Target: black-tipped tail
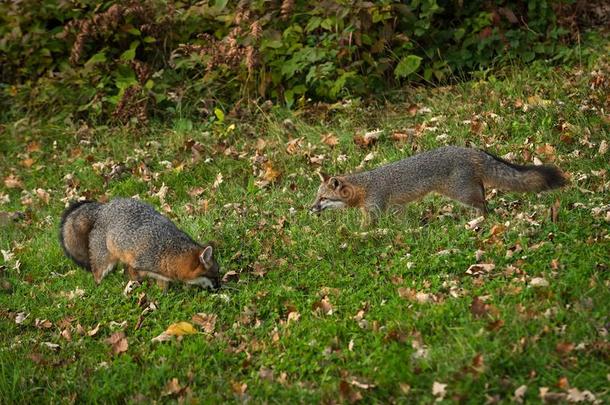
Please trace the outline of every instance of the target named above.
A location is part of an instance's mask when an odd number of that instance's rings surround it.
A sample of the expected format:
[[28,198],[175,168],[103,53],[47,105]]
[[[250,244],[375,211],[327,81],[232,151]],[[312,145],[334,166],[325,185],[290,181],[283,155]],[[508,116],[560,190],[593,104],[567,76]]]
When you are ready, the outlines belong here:
[[524,166],[525,170],[529,170],[537,172],[541,175],[545,182],[545,189],[553,189],[562,187],[568,184],[568,181],[564,174],[560,169],[555,166],[545,165],[540,166]]
[[566,176],[558,167],[550,165],[519,165],[505,160],[488,152],[483,151],[487,157],[484,163],[484,179],[486,184],[506,190],[526,192],[536,192],[558,188],[564,186],[569,182]]

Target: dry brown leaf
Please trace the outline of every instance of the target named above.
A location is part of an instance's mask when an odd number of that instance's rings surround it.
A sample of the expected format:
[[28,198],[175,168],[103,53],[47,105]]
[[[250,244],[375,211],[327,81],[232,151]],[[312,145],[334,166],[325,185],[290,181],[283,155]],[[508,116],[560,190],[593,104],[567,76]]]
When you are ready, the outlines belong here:
[[303,138],[296,138],[287,142],[286,146],[286,150],[288,154],[293,155],[297,153],[301,148],[301,143],[302,145]]
[[561,355],[563,356],[568,354],[574,349],[574,345],[573,343],[565,342],[558,342],[556,346],[556,352]]
[[568,378],[564,376],[563,376],[559,378],[557,385],[557,387],[563,390],[567,390],[568,389],[570,385],[569,384]]
[[196,324],[202,327],[206,333],[213,333],[215,329],[215,324],[217,319],[217,315],[215,314],[198,313],[192,316],[192,321]]
[[324,296],[320,301],[316,301],[313,305],[313,309],[315,313],[320,313],[326,315],[332,315],[333,311],[333,307],[329,300],[327,296]]
[[564,393],[560,393],[550,392],[548,387],[540,387],[539,390],[539,395],[543,402],[546,403],[558,403],[565,400],[567,396],[568,395]]
[[260,379],[269,381],[273,381],[274,379],[274,373],[272,369],[267,368],[263,366],[261,366],[261,367],[258,374]]
[[181,387],[178,379],[177,378],[173,378],[169,381],[168,381],[161,395],[163,396],[178,395],[183,391],[185,387]]
[[489,314],[494,314],[498,312],[496,308],[493,305],[485,303],[481,297],[475,296],[472,301],[470,308],[470,312],[476,317],[481,317],[485,316]]
[[38,152],[42,149],[41,148],[40,142],[36,141],[31,141],[26,147],[26,151],[29,153]]
[[470,266],[469,267],[466,271],[466,275],[467,274],[474,276],[479,276],[484,275],[490,272],[495,269],[495,264],[491,263],[481,263],[477,264],[474,264]]
[[342,400],[350,403],[351,404],[358,402],[362,399],[362,394],[358,391],[353,389],[349,383],[345,380],[341,380],[339,386],[339,393]]
[[333,147],[339,144],[339,138],[332,133],[326,133],[328,134],[321,135],[321,142],[329,146]]
[[514,398],[517,403],[523,403],[523,399],[528,388],[526,385],[521,385],[521,386],[517,388],[514,392]]
[[445,384],[434,381],[433,383],[432,390],[432,395],[438,398],[437,399],[437,400],[441,400],[445,398],[447,384]]
[[365,148],[370,146],[376,142],[379,138],[383,132],[382,130],[376,130],[367,132],[363,135],[355,135],[353,138],[354,143],[361,147]]
[[231,385],[232,390],[236,395],[240,396],[240,397],[244,395],[247,389],[248,385],[245,383],[236,382],[232,382]]
[[52,327],[53,326],[51,322],[49,320],[45,319],[41,320],[37,318],[36,317],[34,326],[37,328],[42,329],[48,329]]
[[274,182],[280,177],[281,173],[273,167],[272,161],[268,161],[264,163],[264,172],[262,176],[263,180],[267,181],[271,183]]
[[98,323],[95,328],[92,329],[87,332],[87,335],[91,337],[97,334],[99,330],[100,326],[100,323]]
[[287,321],[288,325],[290,322],[297,322],[300,318],[300,313],[296,311],[292,311],[288,313],[287,317]]
[[116,332],[106,339],[106,343],[110,344],[113,355],[118,355],[127,351],[128,347],[128,342],[125,336],[125,333],[121,331]]
[[6,187],[10,189],[17,188],[23,189],[23,184],[20,178],[15,175],[11,173],[11,174],[4,178],[4,183]]
[[391,137],[392,141],[400,143],[404,142],[408,142],[411,138],[411,137],[408,133],[404,132],[393,132],[391,135]]
[[535,277],[531,279],[530,284],[531,287],[542,288],[547,287],[549,286],[549,282],[544,278],[540,277]]
[[495,332],[502,328],[503,327],[505,322],[501,319],[497,319],[497,320],[489,322],[486,328],[487,330],[491,332]]
[[68,341],[71,341],[72,339],[71,333],[69,329],[65,328],[67,329],[62,330],[62,332],[60,334],[62,337]]

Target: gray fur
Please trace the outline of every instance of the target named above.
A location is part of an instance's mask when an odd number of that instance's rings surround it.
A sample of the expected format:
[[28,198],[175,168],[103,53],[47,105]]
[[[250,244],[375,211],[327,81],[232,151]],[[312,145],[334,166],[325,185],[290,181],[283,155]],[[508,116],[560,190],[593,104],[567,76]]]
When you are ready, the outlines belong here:
[[[98,213],[94,228],[90,235],[90,243],[91,249],[95,248],[98,253],[105,248],[107,240],[112,240],[122,250],[142,252],[136,256],[135,267],[140,270],[153,271],[157,268],[160,261],[166,252],[176,253],[187,252],[202,247],[181,230],[170,220],[156,211],[152,206],[134,199],[116,198],[102,206]],[[157,245],[158,249],[141,249],[142,246],[150,247]]]
[[403,204],[414,200],[434,191],[475,207],[483,213],[487,211],[485,201],[485,185],[511,191],[540,191],[563,186],[568,182],[562,172],[554,166],[537,166],[513,164],[486,152],[476,149],[452,146],[446,146],[418,154],[365,172],[349,174],[344,177],[346,181],[364,190],[364,209],[374,215],[394,204]]

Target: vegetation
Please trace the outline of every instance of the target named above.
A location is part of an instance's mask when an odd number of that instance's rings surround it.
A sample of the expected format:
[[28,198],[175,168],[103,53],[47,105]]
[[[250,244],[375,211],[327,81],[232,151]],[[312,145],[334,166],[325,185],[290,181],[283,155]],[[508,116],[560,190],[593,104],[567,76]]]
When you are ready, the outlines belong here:
[[172,116],[184,114],[202,119],[214,119],[214,108],[236,113],[269,100],[290,107],[304,104],[308,99],[329,101],[374,95],[408,82],[431,82],[445,84],[495,62],[515,60],[529,62],[537,58],[549,58],[562,63],[574,54],[561,44],[572,43],[579,35],[577,20],[580,2],[537,0],[533,1],[475,0],[356,1],[330,0],[321,3],[295,0],[236,2],[225,1],[193,2],[151,0],[137,1],[89,1],[67,2],[27,0],[0,3],[0,78],[7,108],[17,106],[31,112],[124,123],[133,120],[145,123],[150,115]]
[[[333,104],[310,104],[294,113],[278,107],[262,108],[258,117],[236,120],[217,107],[213,120],[179,117],[138,129],[84,123],[74,114],[51,120],[4,114],[0,134],[2,185],[0,189],[0,246],[4,263],[0,268],[0,402],[140,402],[182,400],[201,402],[247,401],[288,403],[345,401],[430,403],[436,400],[469,402],[609,401],[610,347],[608,343],[610,220],[608,169],[610,122],[607,108],[610,80],[607,39],[598,38],[596,48],[582,49],[580,63],[556,68],[542,62],[477,73],[471,83],[394,93],[394,103],[364,104],[355,99]],[[544,194],[506,194],[490,191],[490,217],[477,221],[470,210],[437,195],[407,206],[404,213],[383,216],[378,228],[361,229],[357,211],[329,212],[315,218],[306,211],[318,185],[317,170],[338,173],[375,166],[444,144],[473,145],[520,162],[553,162],[571,175],[572,184],[566,189]],[[56,239],[59,216],[66,202],[80,196],[98,199],[135,195],[152,203],[200,241],[214,240],[226,285],[218,294],[176,285],[165,294],[154,284],[145,284],[125,294],[126,276],[116,271],[96,287],[91,276],[65,258]],[[92,72],[104,68],[94,58],[113,60],[126,54],[89,46],[82,59]],[[102,104],[125,93],[104,90],[120,77],[110,72],[94,84]],[[148,46],[141,27],[114,37],[126,53],[135,35],[143,38],[134,50],[137,56]],[[45,76],[37,80],[64,80],[62,75],[84,73],[66,65],[59,78]],[[177,336],[166,342],[151,341],[169,328]],[[438,61],[422,57],[419,74]],[[337,22],[324,29],[320,21],[319,34],[344,27]],[[379,129],[377,142],[365,142],[366,134]],[[301,15],[292,12],[286,24],[297,24]],[[60,20],[55,29],[60,32],[66,20]],[[406,48],[397,60],[412,53]],[[41,6],[37,13],[52,12]]]

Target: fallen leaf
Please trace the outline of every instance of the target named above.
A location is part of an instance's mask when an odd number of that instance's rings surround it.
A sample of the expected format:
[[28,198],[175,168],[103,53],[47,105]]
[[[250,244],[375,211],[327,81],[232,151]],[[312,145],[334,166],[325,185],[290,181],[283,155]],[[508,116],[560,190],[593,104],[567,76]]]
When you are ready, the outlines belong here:
[[356,378],[352,377],[349,382],[352,385],[362,389],[370,389],[375,387],[377,385],[358,381]]
[[60,348],[60,346],[61,345],[50,342],[44,342],[41,344],[47,347],[52,350],[56,350]]
[[321,142],[332,147],[338,145],[339,141],[338,137],[336,136],[332,133],[328,133],[328,134],[321,135]]
[[602,140],[599,146],[598,153],[600,155],[605,155],[609,148],[608,143],[606,140]]
[[490,314],[489,313],[491,309],[491,305],[486,303],[477,296],[475,296],[472,301],[470,308],[470,312],[476,317],[482,317],[488,314]]
[[469,267],[466,271],[466,275],[467,274],[474,276],[480,276],[488,273],[495,269],[495,264],[491,263],[480,263],[478,264],[474,264],[470,266]]
[[98,323],[95,328],[92,329],[87,332],[87,335],[91,337],[97,334],[99,330],[100,326],[100,323]]
[[557,385],[557,387],[563,390],[565,390],[569,388],[569,382],[567,377],[563,376],[559,378]]
[[557,403],[565,400],[567,396],[568,395],[564,393],[560,393],[550,392],[548,387],[540,387],[539,390],[539,395],[543,402],[548,403]]
[[37,188],[35,191],[36,195],[46,204],[48,205],[50,200],[50,194],[45,190],[41,188]]
[[480,216],[468,222],[465,226],[466,229],[473,230],[477,230],[482,222],[484,222],[485,218],[484,216]]
[[542,288],[547,287],[549,286],[549,282],[544,278],[540,277],[536,277],[531,279],[530,284],[531,287]]
[[517,403],[523,403],[523,399],[525,394],[526,393],[528,388],[527,385],[521,385],[521,386],[517,388],[514,392],[514,398]]
[[300,313],[296,311],[292,311],[288,313],[287,317],[287,321],[288,325],[290,322],[297,322],[300,318]]
[[591,391],[587,390],[581,391],[576,388],[568,389],[567,401],[570,402],[592,402],[592,403],[596,402],[596,397]]
[[181,336],[185,335],[196,334],[197,330],[192,326],[194,325],[184,321],[172,324],[167,328],[165,332],[170,335],[177,336]]
[[162,342],[170,340],[177,336],[196,334],[197,330],[190,323],[183,321],[177,323],[171,324],[166,330],[156,337],[150,340],[153,342]]
[[434,381],[433,383],[432,390],[432,395],[436,397],[437,397],[437,401],[443,400],[446,394],[446,390],[447,384],[445,384]]
[[266,380],[269,381],[273,381],[274,379],[274,374],[272,369],[267,368],[263,366],[261,366],[261,367],[258,374],[260,379]]
[[247,389],[248,385],[245,383],[236,382],[232,382],[231,386],[234,393],[240,397],[244,395]]
[[407,142],[411,139],[411,135],[405,132],[393,132],[391,135],[391,137],[392,141],[400,143],[403,142]]
[[558,342],[556,346],[556,352],[561,355],[563,356],[568,354],[574,349],[574,345],[573,343],[565,342]]
[[399,387],[401,392],[406,395],[410,392],[411,388],[411,387],[409,384],[405,383],[399,383]]
[[27,318],[30,314],[28,313],[26,314],[25,312],[21,312],[17,314],[15,318],[15,323],[18,324],[22,324]]
[[51,322],[49,320],[45,319],[41,320],[37,318],[35,320],[34,326],[39,329],[48,329],[52,327],[53,326]]
[[168,381],[161,395],[164,396],[176,395],[181,393],[184,389],[184,387],[181,387],[178,379],[177,378],[173,378],[169,381]]
[[216,177],[212,187],[213,189],[217,189],[222,182],[223,182],[223,178],[222,173],[219,172]]
[[104,341],[111,345],[112,354],[117,355],[126,352],[128,348],[128,342],[125,336],[125,333],[121,331],[114,333],[108,338]]
[[333,311],[333,308],[327,296],[325,296],[319,301],[314,302],[313,307],[314,312],[321,313],[325,315],[332,315]]
[[6,187],[10,189],[17,188],[23,189],[23,184],[21,180],[21,179],[13,174],[11,174],[4,178],[4,183]]
[[383,132],[382,130],[376,129],[378,130],[369,131],[362,135],[355,135],[353,139],[357,145],[362,147],[366,147],[370,146],[377,141]]
[[342,379],[339,384],[339,392],[341,399],[348,402],[352,404],[357,402],[362,399],[362,395],[359,391],[352,389],[349,383]]
[[214,332],[215,328],[215,324],[217,319],[217,315],[215,314],[198,313],[192,316],[192,321],[196,324],[202,327],[205,332],[210,334]]
[[495,332],[502,328],[503,327],[505,322],[501,319],[500,319],[493,321],[489,322],[487,326],[486,327],[487,330],[491,332]]
[[70,341],[72,340],[71,333],[69,329],[64,329],[61,333],[60,335],[65,339],[68,341]]

